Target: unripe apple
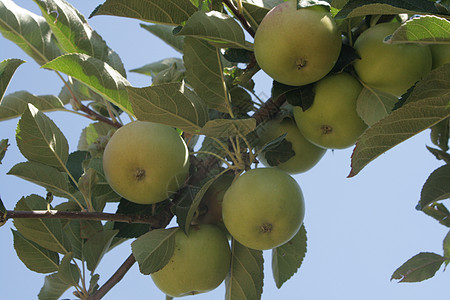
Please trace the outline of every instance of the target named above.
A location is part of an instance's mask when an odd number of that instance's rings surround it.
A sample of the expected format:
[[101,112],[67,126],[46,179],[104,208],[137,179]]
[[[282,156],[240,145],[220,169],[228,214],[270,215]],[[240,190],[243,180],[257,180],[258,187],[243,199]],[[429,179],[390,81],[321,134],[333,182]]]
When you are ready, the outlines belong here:
[[254,53],[259,66],[271,77],[275,80],[286,85],[299,86],[309,84],[322,78],[333,68],[338,58],[342,44],[341,36],[336,24],[325,6],[315,6],[297,9],[297,1],[291,0],[278,5],[268,12],[261,22],[256,32],[254,40]]

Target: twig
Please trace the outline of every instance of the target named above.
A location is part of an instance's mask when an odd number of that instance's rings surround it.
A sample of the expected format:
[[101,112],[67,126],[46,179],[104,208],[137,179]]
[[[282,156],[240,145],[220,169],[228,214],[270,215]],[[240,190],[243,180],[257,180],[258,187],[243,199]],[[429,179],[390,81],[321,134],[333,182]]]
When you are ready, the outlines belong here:
[[223,2],[232,12],[238,19],[246,31],[253,37],[255,36],[255,31],[251,26],[247,20],[239,11],[230,0],[223,0]]
[[257,124],[258,124],[268,119],[270,119],[274,117],[280,110],[281,106],[285,103],[286,99],[285,95],[284,94],[274,100],[271,98],[261,105],[261,106],[252,116],[252,118],[256,119]]

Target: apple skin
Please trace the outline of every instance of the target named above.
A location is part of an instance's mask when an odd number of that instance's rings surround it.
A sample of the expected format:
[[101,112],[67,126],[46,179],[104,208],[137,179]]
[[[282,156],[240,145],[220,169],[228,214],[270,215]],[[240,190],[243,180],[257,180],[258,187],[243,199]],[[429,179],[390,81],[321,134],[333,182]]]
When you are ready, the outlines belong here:
[[434,69],[448,63],[450,63],[450,44],[433,44],[429,45],[432,55],[432,69]]
[[[258,132],[260,139],[259,146],[262,147],[267,143],[286,133],[285,139],[292,144],[292,149],[295,153],[295,155],[285,162],[278,164],[276,167],[290,174],[297,174],[305,172],[309,170],[317,164],[326,152],[326,149],[317,146],[308,141],[300,132],[294,120],[290,118],[284,118],[280,120],[275,119],[264,124]],[[258,159],[267,167],[270,167],[263,153],[258,155]]]
[[300,107],[294,107],[294,117],[298,127],[303,136],[316,145],[320,147],[332,149],[342,149],[347,148],[355,144],[356,140],[368,127],[356,112],[356,101],[362,89],[362,86],[357,79],[346,73],[339,73],[341,74],[329,75],[315,84],[315,96],[312,106],[305,111]]
[[140,204],[151,204],[163,201],[179,188],[185,181],[189,172],[189,153],[186,145],[175,129],[166,125],[142,121],[135,121],[125,125],[117,130],[106,145],[103,157],[103,166],[106,179],[112,189],[128,200]]
[[374,26],[363,32],[355,41],[354,47],[361,58],[355,61],[354,66],[356,72],[360,79],[369,86],[391,94],[398,97],[405,93],[413,84],[431,71],[432,65],[432,57],[430,49],[427,45],[409,44],[388,44],[383,42],[384,38],[393,33],[400,25],[400,23],[382,23]]
[[258,168],[247,171],[235,180],[225,194],[222,207],[223,219],[225,226],[233,238],[246,247],[259,250],[265,250],[274,248],[287,242],[297,233],[303,222],[305,211],[305,205],[303,195],[300,186],[290,175],[283,171],[275,168]]
[[325,76],[334,66],[338,58],[342,44],[341,35],[333,18],[325,7],[319,6],[297,9],[295,1],[291,0],[278,5],[268,12],[261,22],[256,32],[254,40],[254,49],[255,57],[262,70],[275,80],[286,85],[297,86],[305,85],[316,81]]
[[150,275],[156,286],[167,295],[174,297],[179,297],[207,292],[217,288],[225,278],[228,273],[231,262],[231,250],[227,239],[224,233],[216,225],[203,224],[199,225],[191,226],[188,237],[180,228],[175,234],[175,248],[174,253],[168,264],[158,271]]

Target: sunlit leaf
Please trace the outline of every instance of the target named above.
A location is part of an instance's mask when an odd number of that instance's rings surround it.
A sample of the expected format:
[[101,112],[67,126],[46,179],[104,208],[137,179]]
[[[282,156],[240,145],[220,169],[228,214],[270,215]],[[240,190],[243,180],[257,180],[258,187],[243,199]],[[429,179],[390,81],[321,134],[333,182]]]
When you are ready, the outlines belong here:
[[399,43],[418,43],[423,44],[441,42],[445,42],[450,44],[450,22],[446,19],[434,16],[420,16],[407,21],[398,28],[386,42],[394,44]]
[[1,104],[4,94],[13,75],[18,67],[25,62],[25,61],[18,59],[7,59],[0,62],[0,104]]
[[216,119],[208,121],[201,130],[200,133],[212,137],[221,137],[240,136],[244,136],[256,129],[256,120],[253,118],[248,118],[246,119]]
[[173,57],[171,58],[167,58],[153,63],[147,64],[141,67],[134,69],[130,70],[130,72],[133,72],[151,76],[154,76],[160,72],[165,70],[169,68],[174,64],[178,67],[176,68],[180,68],[184,69],[184,65],[182,59]]
[[363,88],[357,99],[357,113],[365,123],[371,126],[390,114],[395,105],[398,101],[398,98],[390,94],[376,89],[368,88]]
[[83,129],[78,142],[78,150],[87,151],[88,151],[90,145],[91,145],[98,140],[97,139],[103,136],[106,136],[110,130],[114,129],[114,127],[110,125],[103,122],[95,122],[97,123],[92,123]]
[[443,244],[444,256],[446,259],[446,264],[447,266],[450,262],[450,231],[449,231],[444,239]]
[[8,148],[11,145],[8,143],[8,139],[1,139],[0,142],[0,164],[1,164],[4,157]]
[[434,276],[441,266],[446,259],[440,255],[433,253],[426,252],[422,252],[414,256],[397,269],[392,275],[391,280],[395,279],[401,282],[419,282],[430,278]]

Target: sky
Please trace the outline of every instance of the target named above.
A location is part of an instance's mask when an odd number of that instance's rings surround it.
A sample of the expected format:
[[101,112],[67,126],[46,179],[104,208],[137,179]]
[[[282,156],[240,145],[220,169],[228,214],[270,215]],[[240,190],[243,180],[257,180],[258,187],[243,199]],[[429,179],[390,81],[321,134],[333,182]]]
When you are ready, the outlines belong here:
[[[443,164],[432,156],[424,147],[431,144],[428,130],[395,147],[372,162],[355,177],[349,179],[351,148],[327,152],[320,162],[308,172],[294,176],[302,189],[306,204],[305,226],[307,231],[308,247],[306,256],[301,267],[295,275],[278,290],[275,285],[271,271],[271,251],[264,251],[265,269],[263,294],[262,299],[325,299],[366,300],[395,299],[422,300],[431,296],[437,299],[450,299],[448,285],[450,274],[441,268],[432,279],[419,283],[399,283],[389,280],[394,270],[411,257],[420,252],[434,252],[442,255],[442,242],[448,230],[436,221],[415,209],[422,185],[432,171]],[[130,19],[108,16],[98,16],[89,20],[91,25],[120,56],[127,70],[168,57],[182,57],[159,39],[139,27],[139,21]],[[11,229],[14,224],[9,220],[0,230],[1,249],[0,254],[0,290],[4,299],[13,300],[36,299],[46,276],[28,270],[14,252]],[[26,90],[37,95],[58,94],[62,83],[55,73],[42,69],[16,45],[0,36],[0,61],[9,58],[21,58],[28,62],[19,67],[8,88],[6,94],[21,90]],[[25,160],[17,148],[14,135],[18,119],[0,122],[0,139],[8,138],[10,146],[0,166],[0,196],[7,209],[12,209],[21,197],[34,193],[45,197],[45,189],[16,177],[5,174],[16,164]],[[105,299],[164,299],[164,295],[153,284],[150,277],[140,274],[136,263],[121,281],[108,293]],[[69,140],[70,152],[76,151],[80,131],[90,123],[88,119],[66,112],[53,112],[47,114],[57,125]],[[104,257],[97,270],[100,275],[100,284],[104,283],[130,254],[130,240],[115,248]],[[260,71],[255,77],[257,95],[270,95],[271,79]],[[71,1],[86,17],[101,1],[95,0]],[[128,72],[128,79],[136,88],[150,85],[150,77]],[[191,296],[187,299],[222,299],[224,295],[224,284],[215,290],[202,295]],[[16,0],[17,4],[39,14],[37,7],[32,1]],[[70,289],[62,298],[74,299]],[[107,209],[114,211],[116,207],[109,205]]]

